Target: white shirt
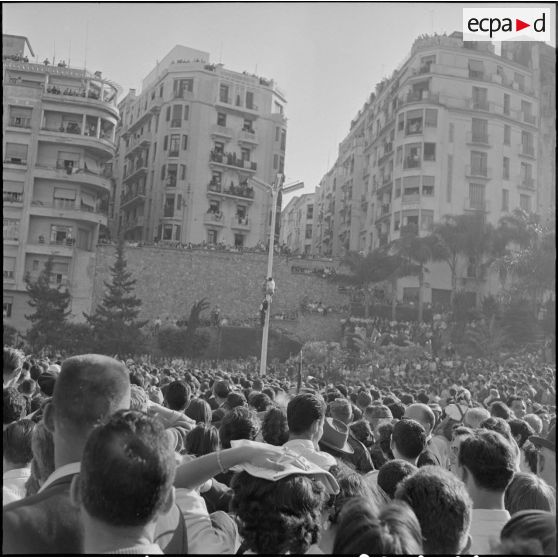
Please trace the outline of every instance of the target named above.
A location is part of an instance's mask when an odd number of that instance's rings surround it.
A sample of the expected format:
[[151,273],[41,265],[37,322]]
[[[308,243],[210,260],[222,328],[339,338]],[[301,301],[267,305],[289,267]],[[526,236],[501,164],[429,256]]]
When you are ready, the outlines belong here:
[[314,444],[311,440],[301,439],[294,439],[287,442],[282,446],[288,448],[299,454],[326,471],[331,467],[337,464],[336,459],[331,455],[325,452],[320,451],[315,448]]
[[49,476],[45,482],[40,488],[38,492],[42,492],[44,490],[50,485],[57,480],[68,475],[74,475],[80,473],[80,462],[74,462],[62,466],[58,468]]
[[197,491],[177,488],[175,492],[176,503],[181,511],[187,527],[188,545],[188,554],[207,554],[211,555],[228,554],[235,554],[240,545],[236,524],[230,518],[230,532],[215,528],[213,525],[204,500]]
[[4,473],[3,474],[3,495],[2,502],[3,506],[8,504],[25,498],[26,494],[25,484],[31,473],[30,467],[21,468],[13,469]]
[[469,553],[475,555],[488,555],[492,554],[492,548],[491,544],[498,544],[500,541],[500,534],[503,527],[511,517],[507,510],[484,509],[473,509],[470,530],[470,534],[472,541],[471,547]]

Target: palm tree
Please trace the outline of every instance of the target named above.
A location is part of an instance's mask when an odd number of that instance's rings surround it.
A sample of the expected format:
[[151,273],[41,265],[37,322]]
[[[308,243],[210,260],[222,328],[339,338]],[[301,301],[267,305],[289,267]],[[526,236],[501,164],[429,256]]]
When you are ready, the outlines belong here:
[[442,261],[444,253],[441,248],[438,239],[433,234],[425,237],[420,237],[418,233],[418,227],[413,224],[401,227],[401,234],[400,238],[392,242],[389,246],[389,253],[399,257],[408,264],[414,264],[415,268],[415,273],[411,273],[417,276],[419,284],[418,317],[418,321],[421,322],[423,318],[424,278],[425,274],[428,270],[426,264],[431,261]]

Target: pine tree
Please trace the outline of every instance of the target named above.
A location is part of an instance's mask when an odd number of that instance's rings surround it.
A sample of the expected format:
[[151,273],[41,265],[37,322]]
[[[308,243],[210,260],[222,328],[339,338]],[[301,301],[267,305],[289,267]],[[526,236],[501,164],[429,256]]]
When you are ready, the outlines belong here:
[[122,240],[117,246],[115,263],[110,269],[112,276],[112,282],[104,282],[107,289],[101,303],[92,315],[83,314],[93,329],[95,344],[97,351],[105,354],[122,356],[135,354],[142,345],[144,336],[140,329],[148,322],[137,320],[142,302],[133,293],[136,280],[132,278],[132,273],[127,270],[127,263],[124,257],[124,250]]
[[27,341],[34,351],[38,351],[49,348],[54,349],[63,341],[65,329],[67,325],[67,318],[70,313],[69,309],[71,298],[69,291],[59,286],[53,287],[51,283],[53,264],[53,260],[50,256],[37,280],[33,281],[28,272],[25,277],[26,287],[29,298],[28,303],[30,307],[35,309],[35,313],[25,316],[32,324],[26,335]]

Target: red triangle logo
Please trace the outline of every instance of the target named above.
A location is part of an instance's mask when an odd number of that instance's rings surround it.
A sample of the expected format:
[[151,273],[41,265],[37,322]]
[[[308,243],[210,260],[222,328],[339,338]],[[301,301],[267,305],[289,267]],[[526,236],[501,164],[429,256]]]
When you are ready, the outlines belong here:
[[519,19],[516,19],[516,31],[519,31],[524,29],[530,26],[530,24],[526,23],[523,21]]

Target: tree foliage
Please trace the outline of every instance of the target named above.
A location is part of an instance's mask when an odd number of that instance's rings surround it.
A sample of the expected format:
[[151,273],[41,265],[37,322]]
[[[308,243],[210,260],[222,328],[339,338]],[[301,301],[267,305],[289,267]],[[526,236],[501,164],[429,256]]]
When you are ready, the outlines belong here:
[[53,258],[49,257],[43,269],[36,280],[32,280],[28,272],[25,277],[26,289],[29,296],[28,305],[34,309],[34,313],[24,316],[32,323],[26,334],[26,340],[34,351],[58,347],[64,337],[67,324],[67,319],[70,314],[69,310],[71,299],[69,291],[59,285],[52,287]]
[[125,259],[123,243],[119,242],[117,246],[115,263],[110,269],[112,280],[104,283],[107,289],[101,303],[92,315],[83,314],[93,330],[94,344],[98,352],[111,355],[116,354],[120,356],[136,354],[141,349],[144,339],[144,335],[141,329],[148,321],[137,320],[142,302],[134,294],[134,287],[136,280],[132,278],[131,272],[127,270],[127,263]]

